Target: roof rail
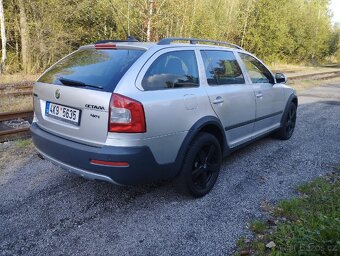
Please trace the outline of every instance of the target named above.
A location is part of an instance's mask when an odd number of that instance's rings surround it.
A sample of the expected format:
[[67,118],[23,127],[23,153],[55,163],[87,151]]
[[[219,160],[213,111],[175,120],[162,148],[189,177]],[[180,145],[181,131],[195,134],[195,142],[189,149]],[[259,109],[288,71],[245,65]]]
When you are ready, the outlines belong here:
[[192,38],[184,38],[176,37],[173,37],[169,38],[165,38],[159,41],[158,44],[159,45],[165,45],[175,41],[189,41],[191,45],[192,44],[195,44],[201,42],[205,43],[209,43],[219,45],[225,45],[233,47],[239,49],[243,50],[243,48],[235,44],[230,43],[226,42],[211,40],[202,39]]
[[136,38],[132,36],[127,36],[129,37],[125,40],[100,40],[95,43],[96,44],[110,43],[110,42],[114,43],[119,42],[139,42]]

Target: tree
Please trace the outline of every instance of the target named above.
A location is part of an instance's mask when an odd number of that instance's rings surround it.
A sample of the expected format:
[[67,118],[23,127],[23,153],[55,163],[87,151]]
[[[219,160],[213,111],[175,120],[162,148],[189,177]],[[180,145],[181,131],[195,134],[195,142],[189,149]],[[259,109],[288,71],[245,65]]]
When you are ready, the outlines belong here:
[[165,37],[193,37],[226,41],[241,45],[247,50],[269,62],[286,62],[303,63],[312,61],[319,62],[324,60],[333,54],[337,49],[337,36],[333,31],[329,14],[329,0],[176,0],[103,0],[99,1],[89,0],[0,0],[3,4],[3,11],[6,18],[6,34],[1,36],[2,40],[2,58],[6,59],[6,73],[14,72],[39,73],[59,59],[84,44],[91,44],[102,39],[126,39],[127,34],[134,36],[141,41],[157,41]]
[[29,31],[26,14],[25,2],[22,0],[18,0],[19,11],[20,21],[20,27],[21,45],[22,65],[22,66],[24,73],[28,73],[31,71],[30,68],[29,54],[28,50],[29,44]]
[[151,37],[152,29],[152,22],[154,10],[154,0],[150,0],[149,3],[149,14],[147,24],[147,41],[150,41]]
[[0,74],[4,72],[5,70],[6,61],[7,57],[6,44],[7,43],[6,36],[5,20],[4,15],[3,1],[1,0],[0,1],[0,24],[1,32],[2,50],[2,56],[0,66]]

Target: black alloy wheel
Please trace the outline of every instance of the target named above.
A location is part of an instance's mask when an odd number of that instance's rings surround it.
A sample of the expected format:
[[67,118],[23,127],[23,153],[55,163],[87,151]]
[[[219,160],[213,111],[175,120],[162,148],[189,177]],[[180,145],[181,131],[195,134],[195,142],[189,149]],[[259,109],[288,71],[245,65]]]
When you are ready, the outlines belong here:
[[282,126],[276,133],[276,135],[279,139],[284,140],[288,140],[292,135],[294,131],[296,123],[297,112],[297,108],[295,104],[292,102],[291,102],[285,114],[284,114]]
[[187,192],[196,197],[201,197],[208,193],[213,187],[218,177],[221,166],[222,158],[221,148],[219,143],[215,136],[211,134],[207,133],[200,133],[195,139],[188,150],[183,166],[181,174],[179,178],[180,184],[184,187]]
[[289,109],[285,125],[287,137],[288,135],[289,139],[292,135],[293,134],[296,122],[296,109],[295,104],[293,108],[293,106]]

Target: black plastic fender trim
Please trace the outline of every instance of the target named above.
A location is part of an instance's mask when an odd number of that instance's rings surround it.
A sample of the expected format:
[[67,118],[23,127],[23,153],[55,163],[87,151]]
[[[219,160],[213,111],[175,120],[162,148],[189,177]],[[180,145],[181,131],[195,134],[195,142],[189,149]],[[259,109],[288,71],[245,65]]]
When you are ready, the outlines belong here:
[[213,116],[205,116],[197,121],[189,130],[187,135],[182,143],[179,151],[176,158],[175,163],[177,174],[178,175],[182,167],[183,162],[187,151],[191,143],[195,137],[204,127],[208,125],[212,125],[216,126],[219,130],[223,138],[223,141],[221,142],[222,152],[224,156],[229,152],[229,149],[224,129],[220,121],[217,117]]

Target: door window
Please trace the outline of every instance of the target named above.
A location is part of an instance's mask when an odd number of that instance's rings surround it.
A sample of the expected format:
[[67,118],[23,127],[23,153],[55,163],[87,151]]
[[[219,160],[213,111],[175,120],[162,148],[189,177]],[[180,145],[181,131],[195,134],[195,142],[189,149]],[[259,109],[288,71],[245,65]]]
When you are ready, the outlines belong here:
[[241,53],[239,53],[239,54],[245,65],[249,75],[252,82],[253,83],[274,83],[274,80],[272,75],[270,72],[263,64],[253,57],[247,54]]
[[186,50],[184,51],[175,51],[166,53],[158,57],[151,65],[147,71],[142,81],[142,87],[146,90],[157,90],[177,88],[194,87],[198,87],[199,85],[198,71],[195,52]]
[[201,50],[201,52],[205,68],[207,79],[208,84],[213,86],[217,85],[238,84],[244,84],[245,82],[242,72],[238,64],[233,52],[227,51]]

